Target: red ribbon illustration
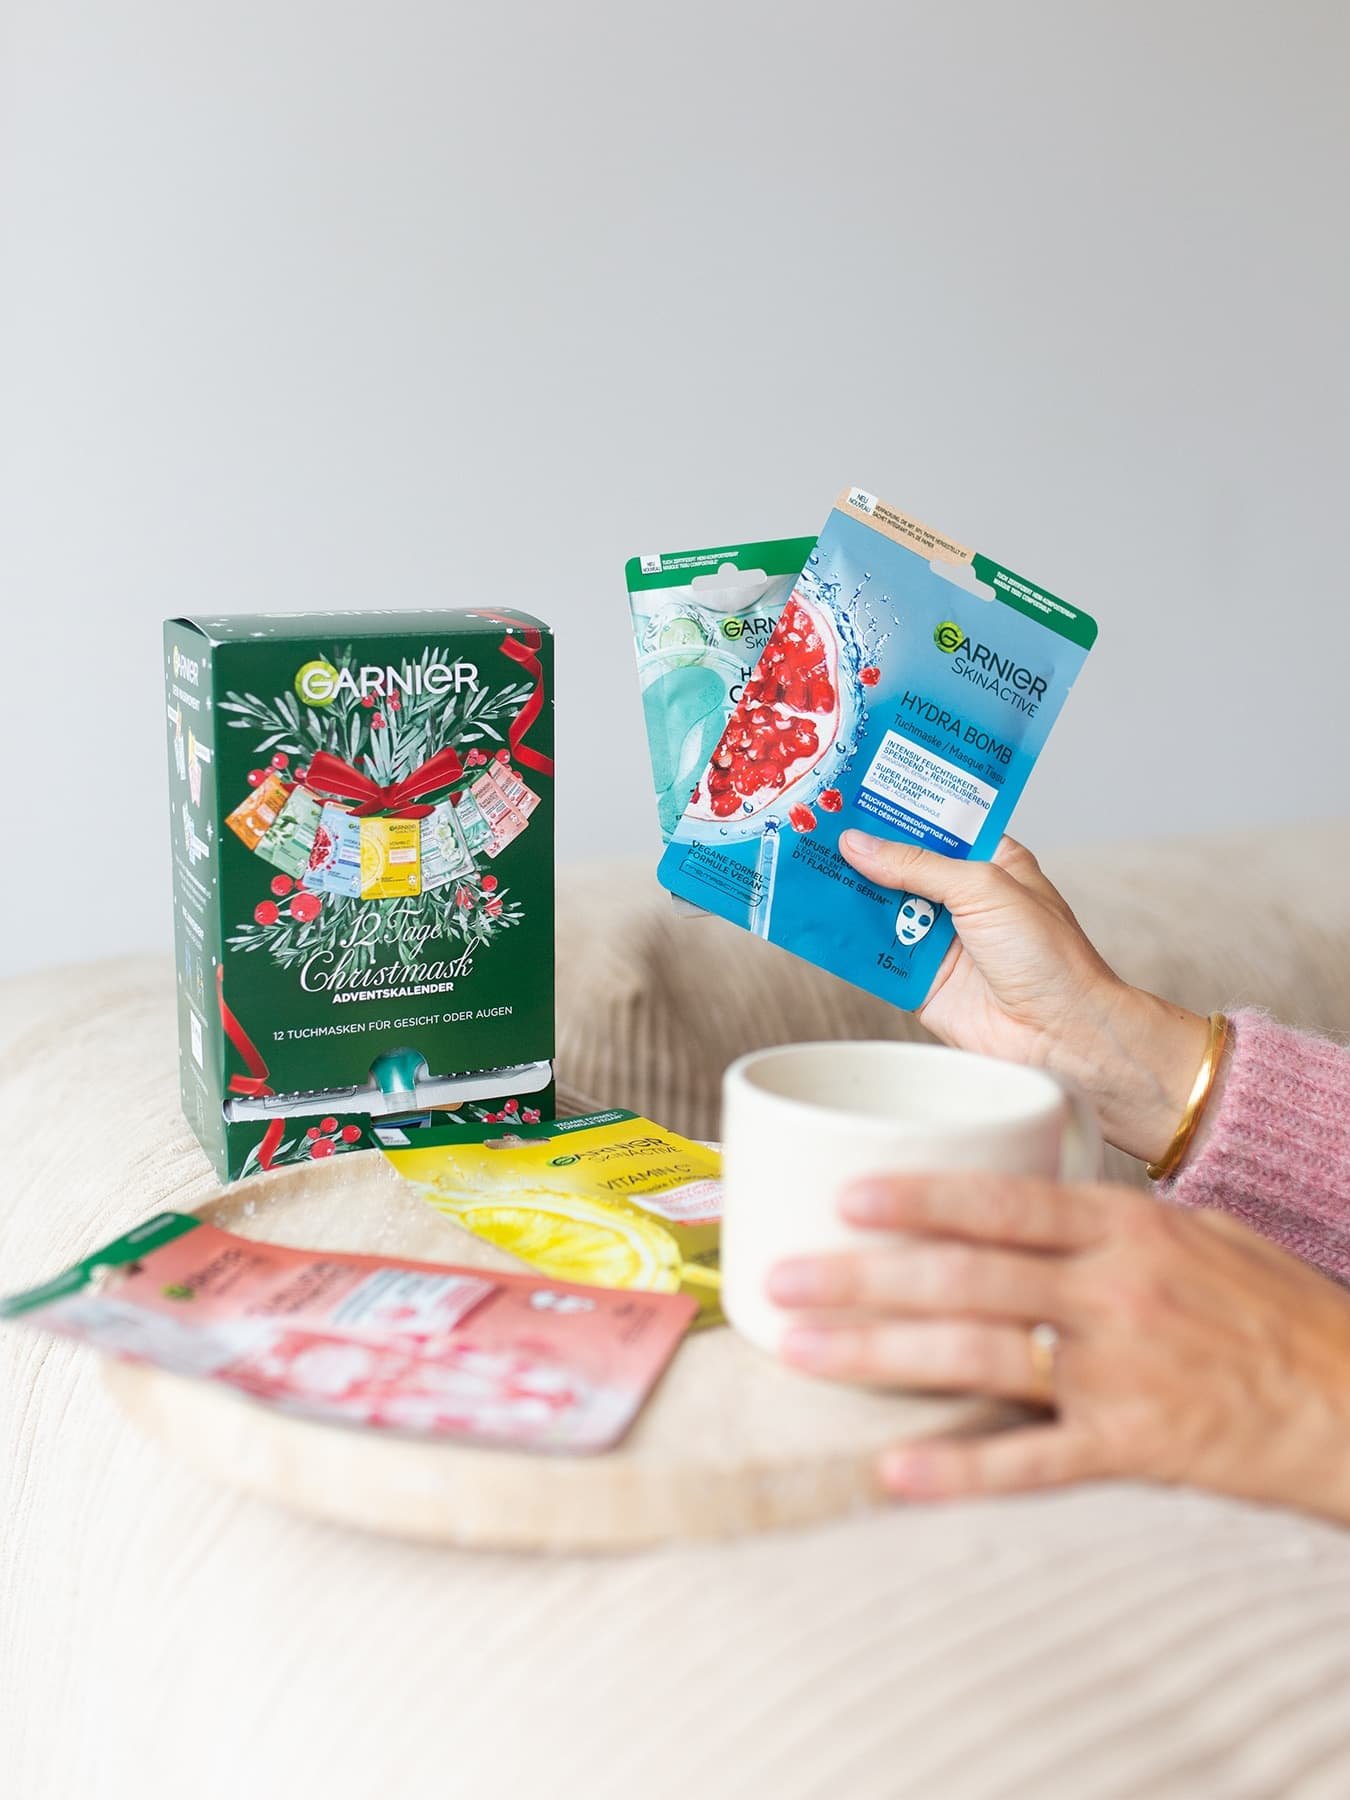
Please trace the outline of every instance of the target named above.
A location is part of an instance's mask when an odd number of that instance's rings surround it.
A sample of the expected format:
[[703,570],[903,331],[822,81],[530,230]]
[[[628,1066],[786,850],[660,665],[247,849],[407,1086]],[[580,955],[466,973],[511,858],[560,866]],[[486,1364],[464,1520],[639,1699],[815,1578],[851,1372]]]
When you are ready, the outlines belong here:
[[[231,1075],[227,1085],[230,1093],[242,1096],[261,1098],[274,1095],[276,1090],[270,1085],[268,1066],[242,1026],[225,1001],[223,991],[224,969],[222,965],[217,967],[217,984],[219,1009],[226,1036],[244,1062],[249,1075]],[[259,1167],[265,1172],[269,1169],[284,1136],[285,1120],[281,1115],[269,1121],[258,1152]]]
[[345,799],[360,802],[353,810],[357,817],[384,811],[403,818],[422,818],[433,811],[432,805],[412,803],[426,794],[453,784],[464,771],[460,756],[453,747],[445,746],[400,781],[384,785],[329,752],[319,751],[310,758],[305,785]]
[[518,763],[551,778],[554,772],[553,759],[523,743],[523,739],[542,713],[545,699],[543,670],[538,655],[542,642],[542,634],[536,627],[524,624],[505,613],[474,608],[474,616],[503,624],[520,633],[519,637],[508,635],[498,647],[501,653],[521,666],[534,680],[534,690],[508,728],[508,740],[513,755]]

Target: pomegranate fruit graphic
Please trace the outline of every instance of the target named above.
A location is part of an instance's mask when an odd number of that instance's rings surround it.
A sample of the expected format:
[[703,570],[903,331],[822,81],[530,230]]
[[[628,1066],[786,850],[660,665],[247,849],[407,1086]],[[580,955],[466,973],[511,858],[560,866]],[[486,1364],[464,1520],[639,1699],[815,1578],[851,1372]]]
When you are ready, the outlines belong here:
[[817,609],[794,592],[787,604],[693,794],[687,816],[705,821],[755,817],[815,769],[837,738],[840,716],[838,644],[831,628]]

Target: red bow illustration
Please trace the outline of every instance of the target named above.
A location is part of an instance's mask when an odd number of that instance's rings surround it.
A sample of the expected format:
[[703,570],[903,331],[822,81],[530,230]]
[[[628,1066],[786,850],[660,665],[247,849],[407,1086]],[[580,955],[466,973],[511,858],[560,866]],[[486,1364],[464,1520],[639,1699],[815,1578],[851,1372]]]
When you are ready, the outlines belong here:
[[447,745],[399,781],[384,785],[327,751],[319,751],[310,759],[305,786],[358,803],[353,810],[358,817],[381,811],[409,819],[424,817],[434,809],[429,804],[412,804],[428,793],[453,785],[464,771],[458,751]]
[[549,777],[554,773],[553,760],[523,741],[527,733],[543,712],[545,701],[543,670],[538,654],[542,646],[542,634],[538,629],[505,612],[479,608],[471,615],[506,625],[521,634],[519,639],[508,634],[499,644],[500,653],[520,665],[533,681],[532,691],[508,729],[508,742],[515,759],[523,766]]
[[[223,1026],[229,1041],[238,1052],[249,1071],[248,1075],[232,1074],[227,1085],[229,1093],[258,1098],[273,1096],[276,1091],[270,1084],[268,1066],[240,1022],[226,1003],[223,992],[224,970],[222,965],[217,967],[217,989],[219,1008]],[[284,1136],[285,1118],[277,1115],[268,1122],[258,1153],[259,1168],[268,1171]]]

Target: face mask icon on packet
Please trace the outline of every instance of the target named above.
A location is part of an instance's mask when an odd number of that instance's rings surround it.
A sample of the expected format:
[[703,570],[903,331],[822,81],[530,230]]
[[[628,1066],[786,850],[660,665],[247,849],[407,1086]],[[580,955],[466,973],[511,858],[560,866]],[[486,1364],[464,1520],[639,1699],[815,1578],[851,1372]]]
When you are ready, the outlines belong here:
[[902,892],[896,918],[895,930],[897,939],[906,947],[911,947],[923,940],[932,928],[943,910],[942,906],[915,894]]
[[904,1008],[921,1006],[954,935],[950,917],[921,896],[882,890],[857,875],[838,850],[844,828],[919,844],[956,858],[991,858],[1033,765],[1097,634],[1093,619],[996,562],[956,544],[857,488],[841,495],[670,837],[657,877],[674,895],[741,925]]

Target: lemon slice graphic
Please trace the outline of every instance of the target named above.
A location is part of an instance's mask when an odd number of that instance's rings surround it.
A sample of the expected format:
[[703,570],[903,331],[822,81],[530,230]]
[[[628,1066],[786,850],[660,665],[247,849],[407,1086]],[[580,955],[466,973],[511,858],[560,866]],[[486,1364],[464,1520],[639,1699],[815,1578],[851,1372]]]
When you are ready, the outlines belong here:
[[385,861],[382,848],[375,834],[362,831],[360,835],[359,843],[360,865],[360,877],[363,888],[375,885],[384,873]]
[[611,1288],[632,1288],[671,1292],[679,1287],[684,1266],[677,1242],[657,1221],[572,1198],[532,1195],[528,1203],[468,1200],[439,1204],[469,1231],[555,1278]]

